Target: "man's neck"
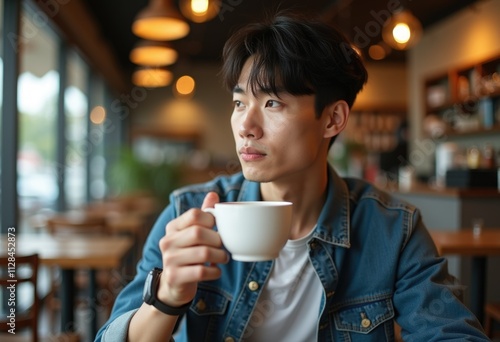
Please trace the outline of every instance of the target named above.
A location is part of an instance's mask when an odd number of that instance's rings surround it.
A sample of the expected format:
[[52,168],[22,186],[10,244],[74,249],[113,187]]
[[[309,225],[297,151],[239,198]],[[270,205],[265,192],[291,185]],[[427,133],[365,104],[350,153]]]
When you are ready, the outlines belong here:
[[261,194],[263,200],[284,201],[288,201],[293,203],[293,214],[291,235],[290,239],[297,239],[306,235],[311,231],[316,224],[326,199],[328,178],[327,173],[327,167],[321,175],[316,175],[313,177],[301,177],[300,180],[293,180],[285,182],[270,182],[261,184]]

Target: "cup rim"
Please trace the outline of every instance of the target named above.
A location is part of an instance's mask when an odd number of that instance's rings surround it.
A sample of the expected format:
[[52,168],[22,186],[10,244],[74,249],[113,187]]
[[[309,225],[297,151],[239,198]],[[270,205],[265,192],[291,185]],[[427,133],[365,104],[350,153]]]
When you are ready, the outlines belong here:
[[280,206],[290,206],[294,203],[286,201],[229,201],[227,202],[220,202],[215,204],[215,206],[237,205],[246,204],[254,205],[256,204],[259,206],[263,207]]

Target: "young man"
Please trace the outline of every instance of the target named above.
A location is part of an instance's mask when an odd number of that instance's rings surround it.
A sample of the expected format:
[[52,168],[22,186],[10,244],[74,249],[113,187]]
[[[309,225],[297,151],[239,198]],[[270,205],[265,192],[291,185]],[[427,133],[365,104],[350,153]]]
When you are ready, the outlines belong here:
[[[409,341],[463,340],[488,341],[478,321],[456,296],[457,287],[447,272],[446,260],[436,257],[436,250],[417,209],[360,180],[340,178],[327,163],[328,150],[335,137],[345,128],[351,106],[367,79],[367,73],[359,57],[339,32],[318,21],[279,14],[270,23],[249,25],[231,37],[224,47],[222,77],[233,94],[234,107],[231,123],[242,172],[178,190],[171,195],[170,204],[160,216],[149,236],[135,278],[118,296],[112,316],[96,337],[103,341],[169,341],[178,323],[177,341],[390,341],[394,339],[394,320],[401,326],[403,338]],[[214,228],[214,216],[201,210],[218,202],[253,200],[276,200],[293,202],[294,213],[290,238],[277,260],[265,262],[249,263],[234,261],[223,248],[220,237]]]

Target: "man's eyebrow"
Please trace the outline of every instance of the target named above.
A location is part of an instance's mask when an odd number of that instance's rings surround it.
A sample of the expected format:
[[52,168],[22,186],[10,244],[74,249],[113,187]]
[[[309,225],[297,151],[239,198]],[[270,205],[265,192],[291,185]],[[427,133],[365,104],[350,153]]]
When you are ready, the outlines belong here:
[[235,87],[234,85],[233,92],[234,93],[244,94],[245,92],[239,85],[236,85]]
[[[259,88],[257,92],[259,94],[273,94],[277,96],[287,91],[284,88],[280,87],[277,88],[273,90],[273,89],[269,87],[270,88],[265,87],[267,88]],[[245,90],[243,90],[239,85],[235,85],[233,89],[233,93],[244,94],[245,94]]]

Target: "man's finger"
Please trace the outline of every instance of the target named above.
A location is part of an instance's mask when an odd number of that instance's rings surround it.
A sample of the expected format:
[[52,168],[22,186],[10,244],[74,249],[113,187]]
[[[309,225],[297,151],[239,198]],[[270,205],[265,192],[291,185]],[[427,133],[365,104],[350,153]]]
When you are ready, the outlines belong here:
[[217,193],[215,192],[209,192],[204,199],[201,209],[209,208],[213,208],[215,204],[219,202],[219,197]]

